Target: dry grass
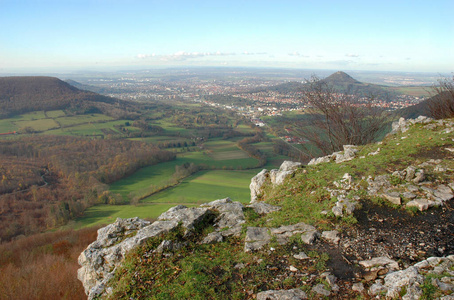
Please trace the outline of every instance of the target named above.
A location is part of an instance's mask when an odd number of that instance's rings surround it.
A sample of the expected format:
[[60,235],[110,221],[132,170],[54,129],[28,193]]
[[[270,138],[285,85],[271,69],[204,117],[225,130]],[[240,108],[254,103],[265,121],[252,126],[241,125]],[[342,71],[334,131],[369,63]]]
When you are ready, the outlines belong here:
[[76,231],[68,230],[34,235],[0,245],[0,299],[86,299],[82,285],[77,279],[77,271],[79,267],[77,260],[79,255],[96,237],[96,228],[87,228]]

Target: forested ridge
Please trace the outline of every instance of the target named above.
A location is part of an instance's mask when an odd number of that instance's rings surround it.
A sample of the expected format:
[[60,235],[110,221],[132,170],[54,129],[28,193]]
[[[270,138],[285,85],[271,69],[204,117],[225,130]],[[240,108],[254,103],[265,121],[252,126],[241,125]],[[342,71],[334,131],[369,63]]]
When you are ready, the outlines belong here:
[[82,215],[87,207],[99,203],[121,204],[124,200],[116,195],[111,195],[107,190],[107,184],[131,174],[141,167],[175,159],[175,154],[146,143],[126,140],[107,140],[89,139],[66,136],[26,136],[19,139],[0,140],[0,169],[2,176],[0,186],[0,238],[5,241],[22,234],[28,234],[63,225],[69,220]]
[[24,77],[0,77],[0,117],[15,115],[33,111],[46,110],[66,109],[76,113],[101,112],[111,114],[116,110],[120,109],[124,109],[129,106],[128,102],[86,91],[80,90],[57,78],[40,76],[26,76]]

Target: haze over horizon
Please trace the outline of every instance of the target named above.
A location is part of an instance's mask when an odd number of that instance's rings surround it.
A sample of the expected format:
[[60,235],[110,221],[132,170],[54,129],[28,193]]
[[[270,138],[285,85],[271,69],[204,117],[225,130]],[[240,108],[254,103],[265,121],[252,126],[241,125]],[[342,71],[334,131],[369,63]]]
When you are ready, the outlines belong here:
[[62,1],[52,0],[0,0],[0,26],[5,29],[0,33],[0,73],[11,72],[39,72],[65,70],[98,70],[129,67],[138,68],[201,66],[261,67],[415,72],[454,72],[454,22],[451,16],[454,6],[454,2],[450,0],[420,1],[296,1],[213,1],[77,0]]

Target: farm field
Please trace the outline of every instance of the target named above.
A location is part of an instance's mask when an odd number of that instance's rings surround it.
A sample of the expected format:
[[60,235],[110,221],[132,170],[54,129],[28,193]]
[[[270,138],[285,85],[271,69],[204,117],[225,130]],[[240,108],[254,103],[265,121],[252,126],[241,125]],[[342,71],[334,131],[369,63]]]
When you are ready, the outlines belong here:
[[144,203],[195,203],[200,204],[218,199],[229,197],[235,201],[239,201],[247,204],[250,200],[250,193],[249,186],[251,178],[261,170],[255,169],[254,170],[236,171],[215,170],[211,171],[201,171],[185,179],[178,185],[151,196],[143,200]]
[[145,193],[149,190],[150,186],[161,186],[166,183],[175,171],[175,166],[185,164],[182,160],[177,158],[176,160],[142,168],[130,176],[127,177],[115,182],[111,185],[109,190],[113,193],[119,193],[126,200],[130,194],[135,196],[140,195]]
[[17,127],[22,128],[30,127],[31,128],[35,131],[46,131],[51,129],[60,127],[58,123],[57,123],[52,119],[39,119],[37,120],[30,120],[16,121],[15,124]]
[[129,218],[138,217],[144,219],[155,219],[161,214],[177,204],[172,203],[160,204],[144,203],[146,204],[140,204],[136,206],[132,205],[99,205],[88,208],[85,212],[84,217],[77,219],[69,224],[67,227],[77,229],[113,223],[118,218]]

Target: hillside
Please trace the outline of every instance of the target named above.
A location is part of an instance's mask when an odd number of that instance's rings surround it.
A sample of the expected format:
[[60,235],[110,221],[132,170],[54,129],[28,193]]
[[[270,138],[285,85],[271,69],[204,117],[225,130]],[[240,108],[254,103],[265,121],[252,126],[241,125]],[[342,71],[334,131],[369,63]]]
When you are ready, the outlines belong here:
[[53,77],[43,77],[0,77],[0,116],[8,116],[20,114],[32,111],[45,111],[61,109],[68,109],[78,113],[95,112],[105,112],[114,106],[125,106],[126,103],[117,99],[100,95],[92,92],[80,90],[63,81]]
[[285,162],[279,170],[263,170],[251,180],[251,203],[245,206],[228,198],[190,208],[180,205],[169,210],[152,223],[138,219],[119,219],[114,223],[98,231],[98,239],[80,255],[78,277],[83,283],[90,300],[102,294],[111,299],[147,298],[160,299],[359,299],[374,297],[384,299],[439,299],[454,291],[454,218],[453,185],[454,119],[435,121],[422,117],[415,120],[401,120],[393,124],[393,132],[381,142],[358,147],[346,146],[344,151],[313,160],[304,168],[298,163]]
[[[386,99],[399,93],[387,87],[374,84],[360,82],[353,78],[345,72],[338,71],[323,79],[320,81],[331,86],[340,92],[349,93],[353,93],[366,96],[370,96],[371,95],[383,97]],[[303,83],[299,82],[289,82],[258,90],[253,92],[265,92],[263,91],[284,93],[286,94],[291,93],[298,92],[304,89],[307,85]]]

